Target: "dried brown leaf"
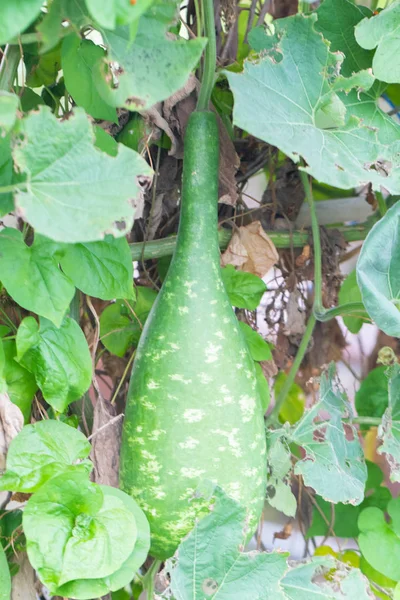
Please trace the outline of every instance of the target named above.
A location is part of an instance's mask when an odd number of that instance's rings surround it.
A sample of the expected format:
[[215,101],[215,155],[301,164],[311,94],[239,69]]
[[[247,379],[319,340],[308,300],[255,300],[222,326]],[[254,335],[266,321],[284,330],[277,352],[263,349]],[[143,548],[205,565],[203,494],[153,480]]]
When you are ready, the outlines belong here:
[[4,470],[6,463],[6,456],[8,448],[12,440],[21,430],[24,424],[24,419],[21,410],[16,405],[12,403],[7,393],[0,393],[0,470]]
[[230,263],[241,270],[252,273],[262,278],[279,259],[278,253],[272,241],[264,231],[259,221],[254,221],[248,225],[241,227],[234,233],[227,249],[221,257],[221,263],[223,267]]
[[122,426],[122,415],[117,416],[115,407],[111,403],[100,396],[96,403],[94,411],[94,423],[93,427],[91,459],[94,466],[94,470],[92,476],[93,480],[97,483],[114,487],[118,487],[119,461]]

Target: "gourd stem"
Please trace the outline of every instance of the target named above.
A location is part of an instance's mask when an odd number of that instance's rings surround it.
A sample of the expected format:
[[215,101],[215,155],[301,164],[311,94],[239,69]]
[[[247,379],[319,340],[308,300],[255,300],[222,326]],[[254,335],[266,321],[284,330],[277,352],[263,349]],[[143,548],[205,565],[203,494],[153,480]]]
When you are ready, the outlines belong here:
[[292,366],[280,392],[276,399],[274,408],[268,418],[266,423],[279,423],[278,418],[281,407],[287,396],[291,387],[294,382],[297,373],[300,367],[307,350],[316,322],[316,318],[313,313],[309,319],[302,339]]
[[21,52],[19,46],[7,45],[2,58],[0,65],[0,90],[9,91],[12,87],[17,71],[18,66],[21,56]]
[[204,55],[204,65],[201,86],[196,111],[208,111],[212,91],[214,84],[214,80],[216,64],[216,41],[215,28],[214,5],[213,0],[203,0],[202,5],[202,10],[204,21],[204,30],[208,40]]
[[154,596],[155,580],[155,576],[156,576],[161,565],[162,561],[158,560],[154,560],[154,561],[147,572],[143,578],[142,582],[143,586],[143,590],[147,592],[147,600],[153,600]]
[[299,171],[305,192],[307,201],[310,209],[311,225],[313,240],[314,264],[314,295],[313,314],[318,321],[326,322],[337,316],[353,314],[365,314],[365,309],[362,303],[356,302],[342,305],[329,309],[325,309],[322,302],[322,260],[320,232],[311,185],[308,174],[303,170]]

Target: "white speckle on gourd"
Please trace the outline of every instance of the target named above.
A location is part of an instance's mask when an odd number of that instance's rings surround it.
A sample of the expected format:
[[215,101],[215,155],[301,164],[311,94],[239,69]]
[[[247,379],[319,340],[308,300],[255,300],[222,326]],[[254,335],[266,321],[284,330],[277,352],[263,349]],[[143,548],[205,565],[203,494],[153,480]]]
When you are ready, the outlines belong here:
[[[243,455],[241,447],[239,442],[236,438],[237,434],[238,434],[239,430],[238,428],[234,428],[230,431],[225,431],[220,429],[212,430],[212,433],[215,434],[220,435],[226,438],[228,442],[229,448],[235,457],[240,457]],[[219,447],[218,450],[221,451],[225,451],[225,447]],[[223,450],[220,449],[223,448]]]
[[224,317],[223,319],[223,323],[225,324],[229,324],[230,323],[230,319],[228,317]]
[[141,401],[141,403],[142,407],[148,410],[154,411],[156,410],[156,406],[144,397],[143,398]]
[[165,498],[166,494],[162,489],[161,487],[154,487],[150,488],[151,492],[153,495],[155,499],[161,500]]
[[213,380],[213,378],[208,374],[204,372],[202,372],[198,374],[199,380],[200,378],[201,383],[206,385],[212,382]]
[[149,460],[156,461],[156,456],[148,451],[146,450],[141,450],[141,454],[144,458]]
[[212,363],[218,361],[219,356],[218,356],[223,346],[219,345],[215,345],[211,342],[209,342],[206,347],[205,352],[206,357],[205,362],[208,363]]
[[143,426],[140,426],[140,425],[136,427],[136,431],[139,433],[141,433],[143,430]]
[[186,478],[192,479],[197,478],[204,474],[206,471],[203,469],[197,469],[193,467],[182,467],[180,470],[181,475]]
[[184,441],[179,443],[179,446],[184,449],[194,449],[199,444],[199,440],[196,439],[192,437],[187,437]]
[[169,378],[174,381],[178,381],[186,385],[187,385],[193,382],[192,381],[191,379],[185,379],[183,375],[181,374],[171,374],[173,375],[169,375]]
[[236,366],[236,369],[241,370],[243,367],[244,366],[243,363],[238,363],[234,366]]
[[211,301],[210,304],[213,305],[217,304],[218,301],[215,299]]
[[240,408],[243,414],[243,422],[249,422],[252,418],[254,414],[256,406],[256,399],[247,395],[245,395],[240,398],[239,402]]
[[183,416],[184,420],[190,423],[200,422],[204,417],[205,416],[205,412],[203,410],[199,409],[186,409],[184,412]]
[[189,312],[189,308],[186,306],[182,306],[178,307],[178,310],[180,315],[187,314]]
[[226,489],[228,495],[238,502],[242,501],[241,500],[241,484],[238,482],[232,482],[230,483],[229,483]]
[[225,337],[222,331],[216,331],[214,335],[220,339],[225,339]]
[[163,434],[167,434],[165,430],[161,430],[157,429],[149,433],[148,436],[147,436],[150,441],[158,441],[160,436]]
[[170,346],[172,350],[180,350],[180,346],[177,344],[173,342],[169,342],[169,346]]
[[156,389],[157,389],[161,386],[158,383],[153,380],[150,380],[147,384],[147,389],[151,390]]

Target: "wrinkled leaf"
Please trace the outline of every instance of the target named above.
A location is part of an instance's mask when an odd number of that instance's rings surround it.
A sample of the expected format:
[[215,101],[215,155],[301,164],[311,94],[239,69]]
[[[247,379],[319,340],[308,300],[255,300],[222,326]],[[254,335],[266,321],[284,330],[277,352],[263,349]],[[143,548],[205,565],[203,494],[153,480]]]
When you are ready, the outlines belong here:
[[389,336],[400,337],[400,202],[397,202],[372,228],[363,244],[357,264],[357,279],[361,292],[364,305],[369,315],[375,322],[377,326]]
[[[134,549],[129,557],[117,571],[110,576],[102,579],[82,579],[73,581],[65,584],[57,589],[57,594],[64,597],[70,597],[84,600],[94,596],[102,596],[110,590],[115,591],[130,583],[137,571],[142,565],[146,559],[150,548],[150,528],[147,520],[143,512],[131,497],[117,489],[111,488],[106,488],[109,495],[114,495],[122,501],[126,509],[131,513],[135,520],[137,529],[137,537]],[[100,486],[103,490],[105,486]]]
[[102,67],[103,84],[99,88],[105,100],[112,106],[125,107],[132,111],[137,110],[146,110],[156,103],[169,97],[185,84],[191,72],[197,64],[204,48],[206,40],[199,38],[187,41],[182,38],[174,40],[166,33],[176,16],[177,3],[173,0],[157,0],[139,20],[138,30],[133,43],[131,39],[131,32],[128,26],[118,27],[113,31],[103,29],[102,34],[109,51],[109,59],[118,63],[122,72],[118,72],[118,86],[113,89],[109,87],[108,66],[104,61]]
[[261,278],[265,276],[272,267],[279,259],[278,253],[272,241],[265,232],[259,220],[255,221],[246,226],[240,227],[235,231],[227,248],[221,258],[221,263],[224,267],[229,264],[239,267],[243,271],[251,273]]
[[129,303],[135,313],[122,301],[118,301],[107,307],[102,313],[100,317],[100,338],[104,346],[113,354],[123,357],[127,351],[132,346],[136,346],[139,340],[143,326],[157,295],[155,291],[149,288],[139,285],[136,289],[137,298],[135,303]]
[[398,32],[400,25],[400,2],[397,0],[378,14],[370,18],[366,18],[355,27],[355,36],[358,43],[361,47],[370,50],[376,48],[372,64],[374,76],[379,79],[388,83],[396,83],[400,82],[400,38]]
[[40,10],[44,0],[3,0],[0,4],[0,45],[3,45],[14,37],[25,30],[36,18],[40,14]]
[[31,412],[31,407],[35,392],[37,391],[37,385],[34,376],[24,368],[15,360],[16,356],[16,344],[14,340],[3,340],[4,357],[5,361],[3,375],[7,386],[7,390],[11,401],[20,409],[24,417],[25,424],[29,421]]
[[391,481],[400,482],[400,365],[397,364],[389,369],[388,394],[388,407],[383,416],[381,424],[378,429],[378,437],[382,440],[382,444],[378,449],[378,454],[385,454],[390,468],[390,477]]
[[4,137],[4,133],[8,133],[13,127],[15,123],[17,117],[16,113],[19,106],[19,99],[17,95],[4,91],[0,91],[0,131]]
[[113,29],[118,25],[125,25],[138,19],[154,2],[154,0],[141,0],[137,2],[130,2],[122,0],[109,0],[106,2],[98,2],[98,0],[86,0],[86,4],[91,15],[96,22],[102,27],[109,29]]
[[[361,292],[357,283],[356,272],[354,269],[346,278],[342,283],[339,292],[338,301],[339,299],[339,304],[343,304],[355,302],[362,302]],[[361,317],[349,316],[344,316],[343,319],[344,323],[351,333],[356,334],[359,332],[364,322],[369,320],[367,314],[365,319]]]
[[250,326],[243,322],[239,321],[239,325],[241,329],[253,360],[258,361],[266,361],[272,359],[272,355],[270,347],[260,334],[253,330]]
[[0,545],[0,600],[10,600],[11,590],[11,578],[7,560],[5,553],[1,544]]
[[88,40],[83,40],[75,34],[71,34],[63,40],[62,49],[62,66],[66,88],[78,106],[82,106],[86,112],[96,119],[102,119],[117,122],[117,116],[116,109],[108,105],[102,98],[97,90],[96,83],[96,79],[100,76],[98,70],[93,69],[94,65],[105,56],[105,50],[101,47]]
[[[353,439],[348,439],[341,419],[352,414],[350,405],[345,396],[334,383],[335,368],[332,362],[328,373],[322,374],[320,386],[320,401],[303,416],[292,432],[291,437],[294,442],[303,447],[306,454],[305,458],[296,463],[294,472],[303,476],[305,485],[313,487],[324,499],[334,502],[342,502],[357,505],[361,503],[364,497],[364,491],[367,474],[363,451],[359,441],[356,429],[352,426],[348,425],[351,430]],[[322,411],[329,413],[329,420],[320,424],[314,421]]]
[[31,425],[26,425],[18,435],[12,440],[7,457],[7,471],[0,479],[0,489],[26,493],[36,492],[49,479],[73,468],[88,475],[93,465],[87,458],[91,450],[90,444],[81,432],[59,421],[53,420],[44,420]]
[[26,182],[16,184],[17,193],[15,199],[19,214],[39,232],[57,241],[72,242],[97,241],[109,233],[121,238],[131,229],[134,213],[140,194],[138,177],[149,178],[152,170],[139,155],[120,144],[117,157],[111,157],[93,146],[93,132],[84,111],[77,108],[72,116],[61,122],[54,117],[48,108],[40,107],[38,113],[32,113],[22,121],[25,140],[15,147],[13,153],[15,164],[26,176]]
[[92,375],[92,362],[85,336],[77,323],[72,319],[66,318],[59,329],[45,319],[40,319],[40,326],[33,317],[25,317],[18,329],[16,341],[17,345],[17,358],[21,365],[34,375],[38,386],[41,390],[46,401],[59,412],[63,412],[71,402],[78,399],[87,391],[90,386]]
[[93,573],[99,578],[111,576],[122,566],[132,553],[137,537],[137,530],[135,518],[122,499],[115,489],[90,483],[85,474],[77,472],[68,472],[51,479],[29,499],[23,514],[23,528],[26,536],[28,556],[40,579],[52,593],[56,593],[57,587],[74,580],[83,578],[89,573]]
[[391,519],[390,524],[386,521],[384,512],[374,507],[367,508],[361,512],[358,522],[360,533],[358,540],[361,551],[363,555],[371,566],[386,576],[397,581],[400,579],[400,500],[397,498],[392,500],[388,503],[387,511]]
[[[301,155],[307,163],[306,170],[318,180],[340,188],[350,188],[370,182],[376,190],[382,186],[394,193],[400,192],[400,172],[398,168],[398,135],[399,125],[395,124],[378,109],[373,99],[359,94],[356,90],[346,94],[340,90],[348,90],[349,82],[338,74],[343,56],[339,54],[330,53],[328,46],[314,27],[317,16],[313,14],[309,16],[298,15],[275,22],[275,36],[265,35],[263,56],[256,62],[246,62],[243,74],[226,73],[235,98],[234,123],[248,132],[277,147],[296,162]],[[325,119],[329,109],[332,123],[320,124],[319,120]],[[358,86],[360,81],[352,78],[350,84]],[[305,53],[309,59],[303,60]]]
[[60,325],[72,299],[75,291],[74,286],[68,277],[60,271],[55,257],[39,237],[34,242],[31,247],[26,245],[21,232],[15,229],[7,228],[0,232],[0,279],[10,295],[20,306],[50,320],[58,326]]
[[134,298],[133,279],[133,266],[131,252],[126,238],[115,238],[108,235],[103,241],[77,244],[69,244],[62,247],[63,254],[60,259],[62,270],[81,291],[93,297],[109,300],[116,298],[125,298],[130,299]]
[[251,273],[237,270],[232,265],[228,265],[221,270],[224,284],[230,300],[231,304],[239,308],[244,308],[248,310],[256,310],[261,301],[261,299],[266,290],[266,286],[262,279]]

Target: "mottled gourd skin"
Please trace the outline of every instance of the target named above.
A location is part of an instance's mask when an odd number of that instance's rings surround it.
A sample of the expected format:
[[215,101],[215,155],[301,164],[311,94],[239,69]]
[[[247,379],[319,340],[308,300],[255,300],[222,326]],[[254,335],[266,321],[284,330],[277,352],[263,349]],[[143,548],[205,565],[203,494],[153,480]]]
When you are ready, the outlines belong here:
[[241,333],[221,278],[217,230],[218,166],[218,130],[213,113],[192,113],[186,133],[181,216],[177,247],[166,279],[143,331],[133,367],[125,417],[121,455],[120,485],[139,503],[149,520],[152,534],[151,555],[163,560],[173,554],[181,540],[194,526],[196,517],[208,509],[204,499],[192,498],[202,479],[216,482],[232,497],[249,509],[249,529],[255,530],[263,505],[266,474],[266,452],[263,413],[257,387],[254,364]]

